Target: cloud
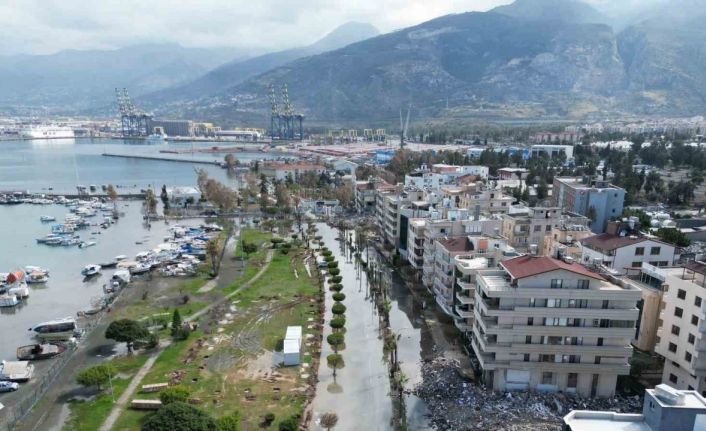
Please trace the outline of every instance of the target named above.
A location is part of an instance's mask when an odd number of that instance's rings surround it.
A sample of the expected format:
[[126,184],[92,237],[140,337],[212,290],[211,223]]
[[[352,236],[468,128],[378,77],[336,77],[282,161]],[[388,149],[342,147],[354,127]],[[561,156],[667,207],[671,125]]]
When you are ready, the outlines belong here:
[[84,0],[0,0],[0,53],[50,53],[64,49],[106,49],[151,42],[174,42],[182,45],[203,47],[226,46],[264,50],[282,49],[311,43],[339,25],[349,21],[369,22],[385,32],[416,24],[444,14],[488,9],[512,0],[245,0],[105,0],[88,2]]

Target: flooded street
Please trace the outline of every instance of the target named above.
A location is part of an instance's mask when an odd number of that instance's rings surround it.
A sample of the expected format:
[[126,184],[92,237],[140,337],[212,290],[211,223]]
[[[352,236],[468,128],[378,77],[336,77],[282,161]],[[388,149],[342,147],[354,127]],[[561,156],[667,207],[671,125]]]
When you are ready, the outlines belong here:
[[[339,231],[324,224],[316,224],[326,246],[331,250],[339,263],[346,297],[346,348],[342,353],[346,366],[337,372],[335,384],[332,371],[326,364],[326,356],[333,352],[325,342],[322,348],[322,363],[319,370],[319,381],[313,405],[315,421],[322,413],[335,412],[340,418],[336,429],[347,430],[388,430],[393,428],[393,402],[390,396],[389,368],[383,345],[378,312],[370,297],[367,277],[364,270],[356,268],[353,256],[344,256],[342,242],[336,240]],[[401,370],[407,379],[406,388],[411,389],[421,381],[421,359],[433,355],[433,342],[431,332],[427,327],[421,302],[412,295],[402,280],[386,267],[383,277],[384,282],[390,283],[390,328],[398,337],[397,352]],[[405,398],[407,425],[408,430],[431,430],[427,416],[428,410],[426,404],[414,395],[406,394]],[[333,303],[331,292],[327,291],[324,333],[324,338],[332,332],[328,324],[331,318],[330,309]],[[371,248],[369,256],[372,262],[377,256]],[[321,429],[315,422],[312,428]]]

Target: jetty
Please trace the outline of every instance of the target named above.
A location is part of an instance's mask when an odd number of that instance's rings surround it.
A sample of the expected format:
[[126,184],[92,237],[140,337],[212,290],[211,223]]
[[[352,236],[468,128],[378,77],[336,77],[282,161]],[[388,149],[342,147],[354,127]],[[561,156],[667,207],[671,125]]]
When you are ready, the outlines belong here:
[[205,164],[209,165],[222,166],[222,162],[217,160],[209,161],[209,160],[186,158],[179,158],[163,156],[144,155],[124,154],[114,153],[110,153],[104,152],[101,156],[135,159],[176,162],[195,164]]

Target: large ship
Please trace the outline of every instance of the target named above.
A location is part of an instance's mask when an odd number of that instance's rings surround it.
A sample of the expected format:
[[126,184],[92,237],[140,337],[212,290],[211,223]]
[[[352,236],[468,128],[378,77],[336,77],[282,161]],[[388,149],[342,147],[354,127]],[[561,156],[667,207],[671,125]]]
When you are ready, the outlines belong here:
[[32,125],[24,127],[20,130],[20,134],[23,138],[30,139],[54,139],[73,138],[75,137],[74,130],[69,127],[53,125]]

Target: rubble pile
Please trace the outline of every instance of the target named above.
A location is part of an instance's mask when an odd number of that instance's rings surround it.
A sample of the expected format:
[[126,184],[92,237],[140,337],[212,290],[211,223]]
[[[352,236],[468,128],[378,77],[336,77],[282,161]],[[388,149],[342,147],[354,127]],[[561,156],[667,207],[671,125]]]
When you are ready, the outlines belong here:
[[422,365],[423,380],[412,392],[427,403],[431,422],[436,430],[441,431],[452,430],[457,431],[468,430],[529,431],[557,431],[561,429],[562,417],[573,409],[594,410],[608,410],[629,413],[642,412],[642,401],[640,397],[617,397],[606,399],[586,399],[562,393],[549,393],[521,392],[505,393],[493,392],[461,377],[459,365],[457,361],[439,357]]

